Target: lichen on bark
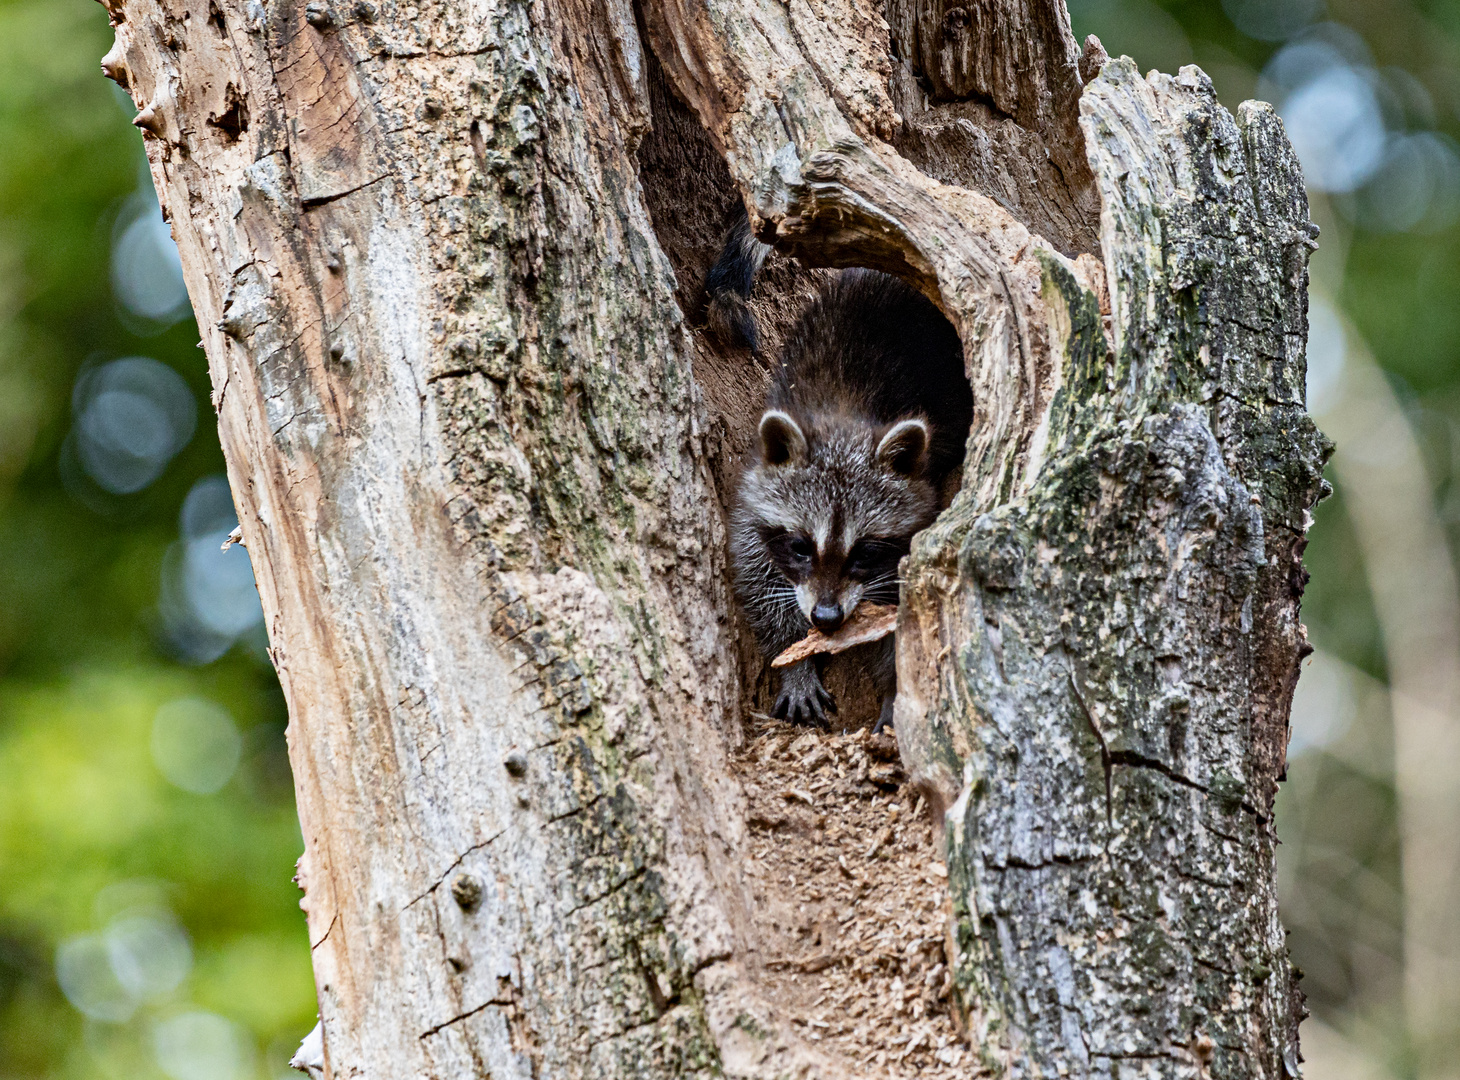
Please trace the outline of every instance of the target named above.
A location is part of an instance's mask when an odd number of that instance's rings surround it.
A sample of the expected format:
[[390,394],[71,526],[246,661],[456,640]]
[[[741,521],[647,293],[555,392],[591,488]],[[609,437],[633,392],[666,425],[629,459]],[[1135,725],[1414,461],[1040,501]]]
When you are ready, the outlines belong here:
[[1326,444],[1303,411],[1306,255],[1313,238],[1296,163],[1270,107],[1248,103],[1234,122],[1197,69],[1142,80],[1129,61],[1115,61],[1084,92],[1081,117],[1102,202],[1102,238],[1113,311],[1110,341],[1101,333],[1097,300],[1056,260],[1046,259],[1045,296],[1062,367],[1046,420],[1047,448],[1028,482],[992,500],[965,496],[917,541],[908,569],[899,645],[899,734],[916,773],[943,797],[961,998],[978,1042],[1008,1075],[1119,1075],[1141,1060],[1163,1076],[1281,1077],[1297,1063],[1297,1000],[1276,905],[1272,805],[1286,741],[1286,717],[1304,639],[1296,619],[1306,514],[1320,495]]

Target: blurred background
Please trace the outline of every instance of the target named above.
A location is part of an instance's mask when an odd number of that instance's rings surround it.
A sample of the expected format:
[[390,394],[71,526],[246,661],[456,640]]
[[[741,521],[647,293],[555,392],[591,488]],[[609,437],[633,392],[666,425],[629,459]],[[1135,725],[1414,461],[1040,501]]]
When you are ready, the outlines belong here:
[[168,228],[160,217],[129,100],[98,72],[112,37],[103,8],[87,0],[0,0],[0,1079],[222,1080],[295,1077],[285,1062],[316,1019],[307,937],[291,875],[302,849],[284,740],[285,706],[267,657],[259,603],[245,549],[219,550],[236,521],[209,399],[209,381]]
[[[217,440],[205,366],[168,230],[157,207],[129,100],[98,73],[111,38],[103,8],[86,0],[0,0],[0,1080],[95,1077],[230,1080],[291,1076],[284,1063],[315,1020],[307,941],[291,873],[301,847],[284,744],[285,707],[270,666],[247,552],[219,547],[236,522]],[[1318,508],[1306,561],[1313,574],[1303,611],[1316,652],[1306,664],[1295,708],[1289,776],[1278,805],[1283,913],[1314,1017],[1303,1028],[1306,1075],[1323,1080],[1460,1076],[1460,600],[1453,557],[1460,537],[1460,303],[1460,0],[1069,0],[1075,28],[1149,69],[1201,65],[1229,109],[1254,96],[1279,107],[1303,163],[1322,237],[1313,265],[1309,406],[1339,447],[1328,472],[1337,493]]]

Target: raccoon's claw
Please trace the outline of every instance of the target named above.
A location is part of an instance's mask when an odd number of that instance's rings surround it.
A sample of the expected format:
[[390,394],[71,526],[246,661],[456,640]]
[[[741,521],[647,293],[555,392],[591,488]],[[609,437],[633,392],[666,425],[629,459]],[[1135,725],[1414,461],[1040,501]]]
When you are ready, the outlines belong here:
[[828,724],[828,713],[835,714],[837,710],[834,698],[821,687],[807,696],[793,691],[783,691],[777,701],[772,713],[776,718],[786,720],[794,724],[824,727]]
[[879,718],[870,732],[874,735],[880,734],[889,727],[893,726],[894,695],[888,694],[884,698]]
[[824,687],[810,662],[804,662],[790,669],[783,677],[781,690],[771,715],[798,725],[826,726],[828,720],[827,713],[835,714],[837,710],[835,699]]

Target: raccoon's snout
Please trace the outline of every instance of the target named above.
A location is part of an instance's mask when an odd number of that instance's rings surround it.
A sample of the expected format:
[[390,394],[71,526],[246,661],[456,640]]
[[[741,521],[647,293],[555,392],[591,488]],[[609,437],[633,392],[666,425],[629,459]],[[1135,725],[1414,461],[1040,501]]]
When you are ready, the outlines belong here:
[[819,600],[811,613],[811,620],[816,629],[825,634],[830,634],[837,630],[845,620],[845,614],[841,605],[834,601]]

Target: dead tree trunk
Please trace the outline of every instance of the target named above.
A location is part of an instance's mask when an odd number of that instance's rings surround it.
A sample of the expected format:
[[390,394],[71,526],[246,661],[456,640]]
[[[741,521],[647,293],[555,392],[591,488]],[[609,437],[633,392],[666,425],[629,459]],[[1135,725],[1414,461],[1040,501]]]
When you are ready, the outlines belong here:
[[[1300,649],[1301,546],[1325,448],[1303,410],[1306,259],[1314,240],[1296,164],[1272,110],[1247,104],[1233,120],[1198,70],[1150,78],[1073,42],[1060,0],[890,0],[670,0],[464,4],[448,0],[106,0],[118,34],[105,70],[131,91],[204,334],[224,448],[291,713],[290,744],[306,850],[300,864],[330,1075],[342,1077],[900,1076],[935,1048],[946,1075],[1276,1077],[1296,1074],[1298,1005],[1275,906],[1271,809]],[[757,868],[756,832],[783,825],[747,808],[757,787],[738,763],[755,682],[725,583],[723,501],[764,375],[696,330],[696,273],[713,255],[726,207],[743,197],[764,237],[807,266],[869,265],[905,276],[938,302],[961,332],[978,407],[961,494],[912,554],[899,629],[898,745],[939,830],[926,866],[947,862],[949,1009],[973,1048],[964,1056],[908,1026],[907,949],[845,944],[807,960],[765,923],[766,905],[847,926],[877,881],[925,869],[875,858],[911,826],[890,824],[865,853],[811,851],[805,864],[850,881],[806,892]],[[817,1019],[816,988],[841,970],[872,986],[846,1018]],[[789,311],[806,282],[789,263],[766,304]],[[850,809],[823,801],[806,834],[824,839]]]

